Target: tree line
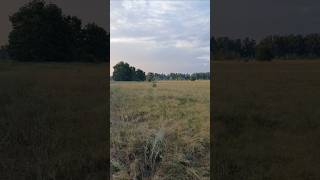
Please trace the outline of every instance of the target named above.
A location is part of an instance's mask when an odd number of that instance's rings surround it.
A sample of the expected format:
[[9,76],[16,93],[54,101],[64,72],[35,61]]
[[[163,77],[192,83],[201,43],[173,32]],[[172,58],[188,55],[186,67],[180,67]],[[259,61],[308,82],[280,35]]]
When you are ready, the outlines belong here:
[[241,59],[248,60],[260,60],[269,61],[273,59],[313,59],[320,58],[320,34],[311,34],[307,35],[274,35],[268,36],[264,38],[258,42],[255,40],[250,38],[238,39],[232,39],[227,37],[211,38],[211,50],[213,54],[213,59],[218,60],[237,60]]
[[111,79],[115,81],[145,81],[170,80],[210,80],[210,74],[209,72],[203,73],[195,73],[191,74],[185,73],[187,74],[179,73],[162,74],[150,72],[146,74],[143,70],[140,69],[136,69],[135,67],[129,65],[128,63],[122,61],[118,63],[113,67],[114,70]]
[[9,59],[9,55],[5,48],[5,46],[1,46],[3,47],[0,47],[0,59],[6,59],[4,60]]
[[185,73],[171,73],[167,74],[161,73],[155,73],[149,72],[147,75],[146,79],[149,81],[160,80],[193,80],[191,81],[198,80],[210,80],[210,74],[209,72],[201,73],[191,73],[193,74]]
[[65,15],[57,5],[40,0],[33,0],[23,6],[15,13],[9,17],[9,19],[12,25],[12,30],[9,35],[9,43],[5,46],[3,46],[2,51],[6,51],[10,57],[12,59],[20,61],[52,61],[69,62],[73,61],[94,62],[100,62],[107,61],[109,54],[109,35],[105,30],[94,23],[83,25],[81,19],[75,16]]

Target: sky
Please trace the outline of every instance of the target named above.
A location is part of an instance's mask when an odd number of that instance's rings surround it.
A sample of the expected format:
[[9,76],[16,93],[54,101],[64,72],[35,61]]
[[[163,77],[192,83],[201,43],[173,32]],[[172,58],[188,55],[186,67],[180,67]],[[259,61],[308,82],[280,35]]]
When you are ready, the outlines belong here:
[[146,72],[167,73],[176,72],[183,73],[206,72],[210,72],[210,65],[209,61],[210,57],[210,0],[111,0],[110,13],[110,39],[111,43],[110,50],[111,55],[110,68],[110,73],[112,73],[114,65],[120,61],[128,62],[129,64]]
[[320,0],[214,0],[213,17],[213,31],[215,36],[227,36],[235,38],[251,37],[259,40],[265,36],[273,34],[297,34],[320,33]]
[[[105,0],[51,0],[47,0],[47,2],[51,2],[56,4],[61,7],[64,13],[65,14],[78,16],[84,23],[93,22],[106,29],[110,28],[109,27],[109,16],[108,9],[109,3]],[[8,42],[8,35],[11,30],[11,25],[9,21],[9,16],[16,12],[22,6],[30,0],[1,0],[0,3],[0,46]]]

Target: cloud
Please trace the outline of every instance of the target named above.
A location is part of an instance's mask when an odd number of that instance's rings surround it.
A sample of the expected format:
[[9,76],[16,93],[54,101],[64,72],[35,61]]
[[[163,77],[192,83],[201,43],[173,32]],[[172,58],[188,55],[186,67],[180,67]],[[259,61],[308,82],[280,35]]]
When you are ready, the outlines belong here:
[[189,41],[179,40],[175,45],[175,47],[180,48],[194,48],[195,46],[193,42]]
[[206,55],[207,56],[200,56],[196,58],[196,59],[208,61],[210,60],[210,56]]
[[112,38],[111,36],[110,41],[112,43],[128,43],[132,44],[147,43],[154,43],[154,38],[152,37],[126,37]]
[[[168,68],[167,64],[172,63],[170,69],[176,71],[190,71],[192,66],[195,69],[191,71],[204,71],[203,67],[197,63],[197,57],[201,57],[208,56],[210,52],[209,48],[210,26],[210,11],[209,0],[195,1],[174,0],[174,1],[165,0],[161,1],[147,0],[111,0],[111,14],[110,18],[111,22],[111,54],[111,64],[117,63],[117,59],[121,59],[125,58],[128,63],[135,63],[139,66],[146,67],[145,71],[158,71],[164,72]],[[185,65],[185,70],[175,66],[177,63]],[[157,65],[155,70],[153,64]]]

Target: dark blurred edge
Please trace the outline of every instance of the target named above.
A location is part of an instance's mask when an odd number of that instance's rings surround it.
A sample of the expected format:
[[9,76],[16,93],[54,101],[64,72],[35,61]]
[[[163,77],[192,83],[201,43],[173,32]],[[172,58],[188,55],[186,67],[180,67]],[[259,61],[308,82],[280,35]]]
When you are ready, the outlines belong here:
[[211,37],[215,36],[214,35],[213,27],[214,15],[214,0],[210,0],[210,72],[211,76],[210,81],[210,179],[214,179],[213,168],[213,164],[214,158],[213,160],[214,154],[214,149],[213,145],[214,136],[213,138],[214,133],[213,116],[213,105],[212,98],[214,93],[213,90],[214,75],[213,66],[213,53],[211,50],[213,45],[211,42]]
[[[0,179],[4,178],[9,180],[14,179],[80,179],[110,179],[110,119],[109,115],[110,103],[110,80],[109,76],[110,56],[110,50],[105,68],[99,68],[102,64],[86,64],[79,63],[79,67],[74,67],[70,64],[48,63],[40,64],[12,62],[0,62]],[[101,0],[101,5],[106,7],[107,15],[106,19],[107,27],[106,31],[110,34],[110,0]],[[98,69],[97,74],[103,74],[103,77],[85,73],[90,72],[94,69]],[[89,115],[104,115],[96,118]],[[79,79],[84,74],[85,79]],[[47,72],[48,68],[51,72]]]
[[109,79],[110,71],[110,36],[111,38],[110,29],[110,0],[106,0],[107,12],[107,31],[109,34],[109,57],[107,65],[107,71],[106,76],[107,74],[106,91],[106,108],[107,130],[107,149],[108,159],[107,163],[108,163],[107,169],[107,173],[110,180],[111,179],[110,168],[110,77]]

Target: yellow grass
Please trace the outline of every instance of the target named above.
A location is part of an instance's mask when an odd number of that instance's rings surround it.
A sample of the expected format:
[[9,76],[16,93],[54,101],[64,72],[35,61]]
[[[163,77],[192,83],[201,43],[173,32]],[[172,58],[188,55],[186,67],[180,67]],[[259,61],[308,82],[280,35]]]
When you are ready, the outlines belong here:
[[111,82],[111,157],[112,177],[115,179],[143,178],[164,179],[209,179],[210,121],[210,81],[159,81],[154,88],[150,82]]

